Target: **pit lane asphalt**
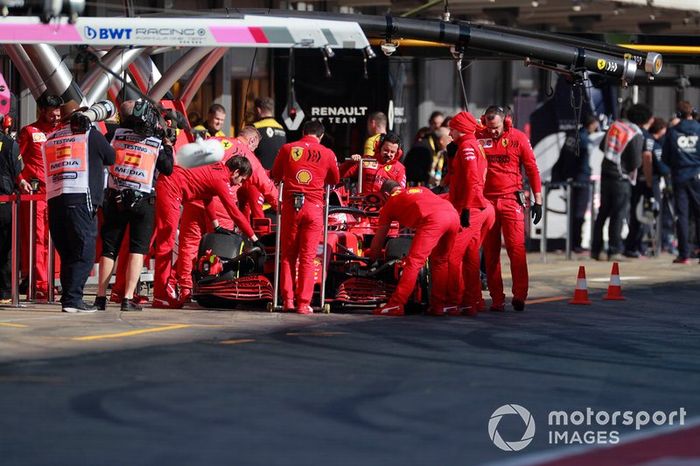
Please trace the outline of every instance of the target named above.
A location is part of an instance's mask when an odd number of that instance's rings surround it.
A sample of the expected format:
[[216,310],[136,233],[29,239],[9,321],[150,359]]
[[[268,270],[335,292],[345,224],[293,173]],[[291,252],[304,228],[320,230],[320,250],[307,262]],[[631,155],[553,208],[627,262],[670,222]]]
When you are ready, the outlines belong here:
[[[566,451],[568,446],[548,444],[547,414],[555,410],[687,410],[687,420],[700,416],[700,319],[700,264],[673,265],[671,256],[620,263],[625,302],[601,301],[610,275],[610,263],[581,259],[569,262],[551,253],[547,264],[530,254],[531,292],[526,312],[484,313],[475,318],[383,317],[340,314],[304,316],[261,312],[188,309],[178,311],[146,309],[143,313],[120,313],[116,304],[103,313],[88,315],[62,314],[58,305],[35,305],[22,309],[0,308],[0,465],[361,465],[462,465],[524,461],[532,453]],[[538,428],[531,445],[519,452],[503,452],[489,439],[488,422],[495,409],[510,402],[530,410]],[[592,306],[569,306],[579,264],[585,264]],[[498,429],[505,440],[521,440],[523,422],[504,417]],[[620,427],[622,439],[635,431]]]

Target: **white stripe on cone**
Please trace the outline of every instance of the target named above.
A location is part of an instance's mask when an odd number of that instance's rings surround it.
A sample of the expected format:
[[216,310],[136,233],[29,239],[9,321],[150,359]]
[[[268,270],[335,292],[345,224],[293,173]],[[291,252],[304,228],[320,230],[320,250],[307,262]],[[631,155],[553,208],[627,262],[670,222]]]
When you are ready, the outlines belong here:
[[577,279],[576,288],[578,290],[587,290],[587,282],[585,278],[583,279]]

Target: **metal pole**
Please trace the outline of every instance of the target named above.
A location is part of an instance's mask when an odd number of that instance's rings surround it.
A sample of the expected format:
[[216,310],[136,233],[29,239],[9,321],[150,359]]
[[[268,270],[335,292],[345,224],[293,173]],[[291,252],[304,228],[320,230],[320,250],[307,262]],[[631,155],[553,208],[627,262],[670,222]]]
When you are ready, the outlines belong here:
[[48,290],[48,303],[54,303],[55,301],[54,289],[55,283],[55,249],[50,231],[48,235],[47,249],[48,253],[47,266]]
[[402,17],[409,17],[421,12],[434,6],[439,5],[444,3],[444,0],[431,0],[426,3],[410,10],[400,15]]
[[597,184],[595,180],[590,180],[591,189],[590,190],[590,214],[591,218],[590,225],[590,249],[592,250],[593,239],[595,234],[595,223],[597,214],[595,205],[596,185]]
[[328,235],[328,226],[329,208],[330,192],[331,188],[330,185],[326,185],[325,192],[324,222],[323,247],[322,269],[321,273],[322,279],[320,289],[320,307],[323,312],[327,312],[325,306],[326,285],[328,261],[327,257]]
[[363,190],[363,173],[364,161],[367,159],[361,158],[359,162],[358,175],[358,180],[357,184],[358,190],[357,194],[359,195],[362,194]]
[[566,194],[567,208],[567,229],[565,247],[566,257],[567,261],[572,259],[571,242],[572,229],[571,228],[572,221],[573,189],[573,181],[568,181],[564,186]]
[[544,183],[543,189],[542,214],[542,228],[540,249],[541,257],[543,263],[547,263],[547,217],[547,200],[549,192],[549,183]]
[[[27,301],[34,301],[36,296],[36,282],[35,269],[34,265],[36,260],[36,211],[36,201],[32,199],[29,202],[29,237],[28,260],[28,280]],[[34,190],[32,190],[32,194],[34,194]]]
[[279,309],[279,289],[280,261],[281,229],[281,218],[283,186],[280,182],[278,192],[278,207],[276,215],[276,220],[277,224],[276,228],[275,247],[273,287],[273,299],[271,312]]
[[19,265],[21,260],[19,242],[20,233],[19,210],[20,195],[18,193],[12,201],[12,219],[11,226],[12,230],[11,235],[12,258],[11,265],[11,282],[12,306],[19,307]]
[[659,214],[655,218],[653,226],[654,230],[654,234],[655,242],[653,252],[654,250],[654,256],[658,258],[661,254],[662,240],[662,219],[663,201],[659,202]]

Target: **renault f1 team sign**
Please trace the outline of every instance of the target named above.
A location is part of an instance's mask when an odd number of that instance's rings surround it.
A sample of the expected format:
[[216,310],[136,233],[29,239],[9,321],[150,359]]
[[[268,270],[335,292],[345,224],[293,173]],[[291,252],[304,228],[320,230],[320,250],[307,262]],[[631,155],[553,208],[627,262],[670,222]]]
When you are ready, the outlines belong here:
[[297,47],[318,48],[323,47],[361,49],[370,44],[358,24],[353,22],[313,19],[268,17],[264,16],[246,15],[240,18],[116,18],[81,17],[73,25],[64,20],[43,24],[35,17],[10,17],[0,18],[0,43],[30,44],[35,43],[56,44],[73,44],[123,46],[195,46],[284,48]]

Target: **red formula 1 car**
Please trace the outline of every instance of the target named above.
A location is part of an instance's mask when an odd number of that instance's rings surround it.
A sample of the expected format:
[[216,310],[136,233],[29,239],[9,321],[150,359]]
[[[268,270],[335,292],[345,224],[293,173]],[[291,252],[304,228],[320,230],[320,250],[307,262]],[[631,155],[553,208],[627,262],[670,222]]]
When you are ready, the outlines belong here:
[[[362,256],[362,250],[368,248],[376,230],[378,199],[371,198],[362,205],[366,208],[350,207],[331,208],[329,217],[336,217],[334,222],[329,221],[329,225],[335,224],[340,231],[329,232],[329,264],[328,283],[331,308],[335,310],[355,310],[369,309],[387,301],[395,289],[403,268],[403,259],[409,251],[412,238],[408,232],[400,232],[397,224],[390,232],[384,248],[383,258],[378,263]],[[429,273],[426,265],[420,272],[413,295],[407,306],[408,310],[420,311],[428,305],[429,287]]]
[[209,308],[234,308],[238,303],[259,304],[264,304],[272,299],[273,288],[269,276],[265,274],[265,252],[248,244],[241,236],[234,234],[209,233],[204,236],[200,244],[197,263],[193,273],[194,282],[193,297],[199,305]]

